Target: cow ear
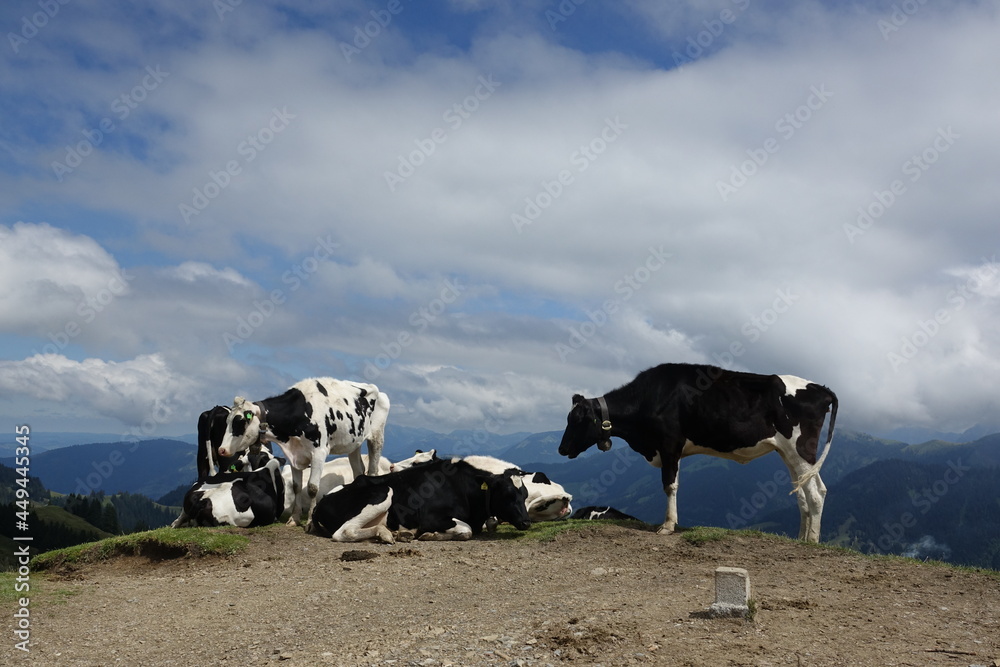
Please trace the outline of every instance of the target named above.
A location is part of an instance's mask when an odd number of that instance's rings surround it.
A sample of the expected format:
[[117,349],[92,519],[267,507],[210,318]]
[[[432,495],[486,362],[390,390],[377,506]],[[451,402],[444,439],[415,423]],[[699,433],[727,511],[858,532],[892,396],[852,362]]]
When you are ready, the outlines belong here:
[[582,395],[578,394],[574,394],[572,398],[572,401],[574,406],[583,402],[586,400]]
[[532,481],[536,483],[543,484],[551,484],[551,480],[542,472],[537,472],[533,474]]

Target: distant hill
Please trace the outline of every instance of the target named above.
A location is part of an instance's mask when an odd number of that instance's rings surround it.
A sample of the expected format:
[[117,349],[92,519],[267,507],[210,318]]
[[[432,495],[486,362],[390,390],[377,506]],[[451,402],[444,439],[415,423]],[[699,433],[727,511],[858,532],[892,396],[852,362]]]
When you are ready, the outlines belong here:
[[[887,553],[940,560],[965,565],[1000,569],[1000,467],[971,467],[957,458],[946,464],[896,460],[880,461],[853,472],[829,489],[823,520],[823,541],[850,547],[866,553]],[[798,516],[795,511],[782,511],[762,517],[759,528],[788,533],[797,530]]]
[[[39,478],[48,489],[66,494],[73,493],[85,495],[100,490],[110,493],[122,491],[157,497],[176,487],[184,479],[196,478],[193,445],[172,440],[159,439],[138,442],[96,443],[72,446],[32,455],[31,460],[31,473]],[[14,459],[0,459],[0,463],[12,467]]]
[[[114,442],[122,440],[122,434],[69,432],[32,432],[30,436],[30,445],[32,453],[39,453],[82,443]],[[14,431],[12,430],[4,437],[0,438],[0,458],[12,457],[15,453],[15,448],[19,446],[15,439]]]
[[[980,518],[999,509],[993,476],[1000,470],[1000,434],[992,434],[964,444],[937,440],[912,444],[839,429],[821,474],[829,490],[823,538],[865,547],[878,546],[881,535],[873,531],[891,516],[912,510],[914,496],[932,485],[949,466],[963,466],[975,471],[958,479],[941,503],[920,514],[912,527],[890,545],[888,551],[899,553],[916,547],[922,553],[935,553],[935,544],[945,544],[950,561],[979,564],[992,562],[991,542],[1000,532],[991,520]],[[545,472],[574,495],[574,507],[609,504],[654,525],[663,521],[666,501],[659,472],[617,438],[610,453],[593,447],[574,461],[563,457],[557,451],[562,431],[497,435],[482,431],[457,431],[447,434],[389,424],[386,430],[385,456],[393,461],[411,456],[415,449],[438,449],[443,455],[492,454],[529,470]],[[176,507],[195,478],[195,444],[162,439],[138,443],[93,443],[33,454],[31,470],[47,487],[65,494],[99,490],[111,495],[121,492],[141,495]],[[744,465],[707,456],[692,456],[681,461],[678,500],[680,524],[737,528],[754,527],[795,536],[798,531],[798,510],[786,467],[775,453]],[[961,531],[950,529],[940,508],[949,508],[963,498]],[[134,524],[148,519],[129,518]]]

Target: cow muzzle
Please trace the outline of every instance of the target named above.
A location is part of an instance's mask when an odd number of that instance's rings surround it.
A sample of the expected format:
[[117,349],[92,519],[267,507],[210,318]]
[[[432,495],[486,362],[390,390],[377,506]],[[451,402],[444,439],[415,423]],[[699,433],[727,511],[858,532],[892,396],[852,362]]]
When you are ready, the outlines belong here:
[[610,439],[611,438],[598,442],[597,445],[600,450],[605,452],[610,450],[612,447],[612,443]]

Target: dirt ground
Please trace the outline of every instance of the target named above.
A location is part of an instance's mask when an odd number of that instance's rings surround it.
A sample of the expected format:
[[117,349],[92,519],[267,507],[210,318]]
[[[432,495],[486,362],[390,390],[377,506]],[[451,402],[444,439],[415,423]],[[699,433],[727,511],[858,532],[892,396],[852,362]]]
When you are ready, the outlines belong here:
[[[31,653],[26,656],[5,642],[2,664],[75,665],[456,665],[863,665],[1000,665],[1000,578],[910,561],[865,558],[852,553],[753,536],[735,536],[694,546],[677,535],[665,536],[621,526],[601,525],[559,534],[551,541],[482,538],[467,542],[418,542],[390,545],[336,543],[277,524],[252,535],[251,547],[237,556],[160,560],[133,557],[41,575],[43,594],[33,601]],[[704,612],[714,600],[714,569],[721,565],[747,568],[758,608],[754,620],[708,618]],[[367,560],[343,560],[357,550],[378,555]]]

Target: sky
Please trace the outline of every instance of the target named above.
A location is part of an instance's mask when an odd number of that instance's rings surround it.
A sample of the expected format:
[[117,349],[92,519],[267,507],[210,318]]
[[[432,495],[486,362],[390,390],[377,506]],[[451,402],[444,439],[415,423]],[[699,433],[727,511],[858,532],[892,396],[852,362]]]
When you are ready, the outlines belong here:
[[955,431],[1000,420],[1000,237],[996,158],[1000,153],[1000,22],[997,2],[545,1],[207,2],[53,2],[16,0],[1,7],[0,170],[0,421],[39,431],[118,432],[152,438],[194,432],[199,412],[242,395],[255,400],[277,395],[302,378],[324,376],[371,382],[391,396],[390,423],[438,430],[469,429],[501,433],[562,430],[574,392],[594,397],[623,384],[644,369],[665,362],[707,363],[760,373],[794,374],[831,387],[841,399],[837,425],[876,433],[907,425]]

